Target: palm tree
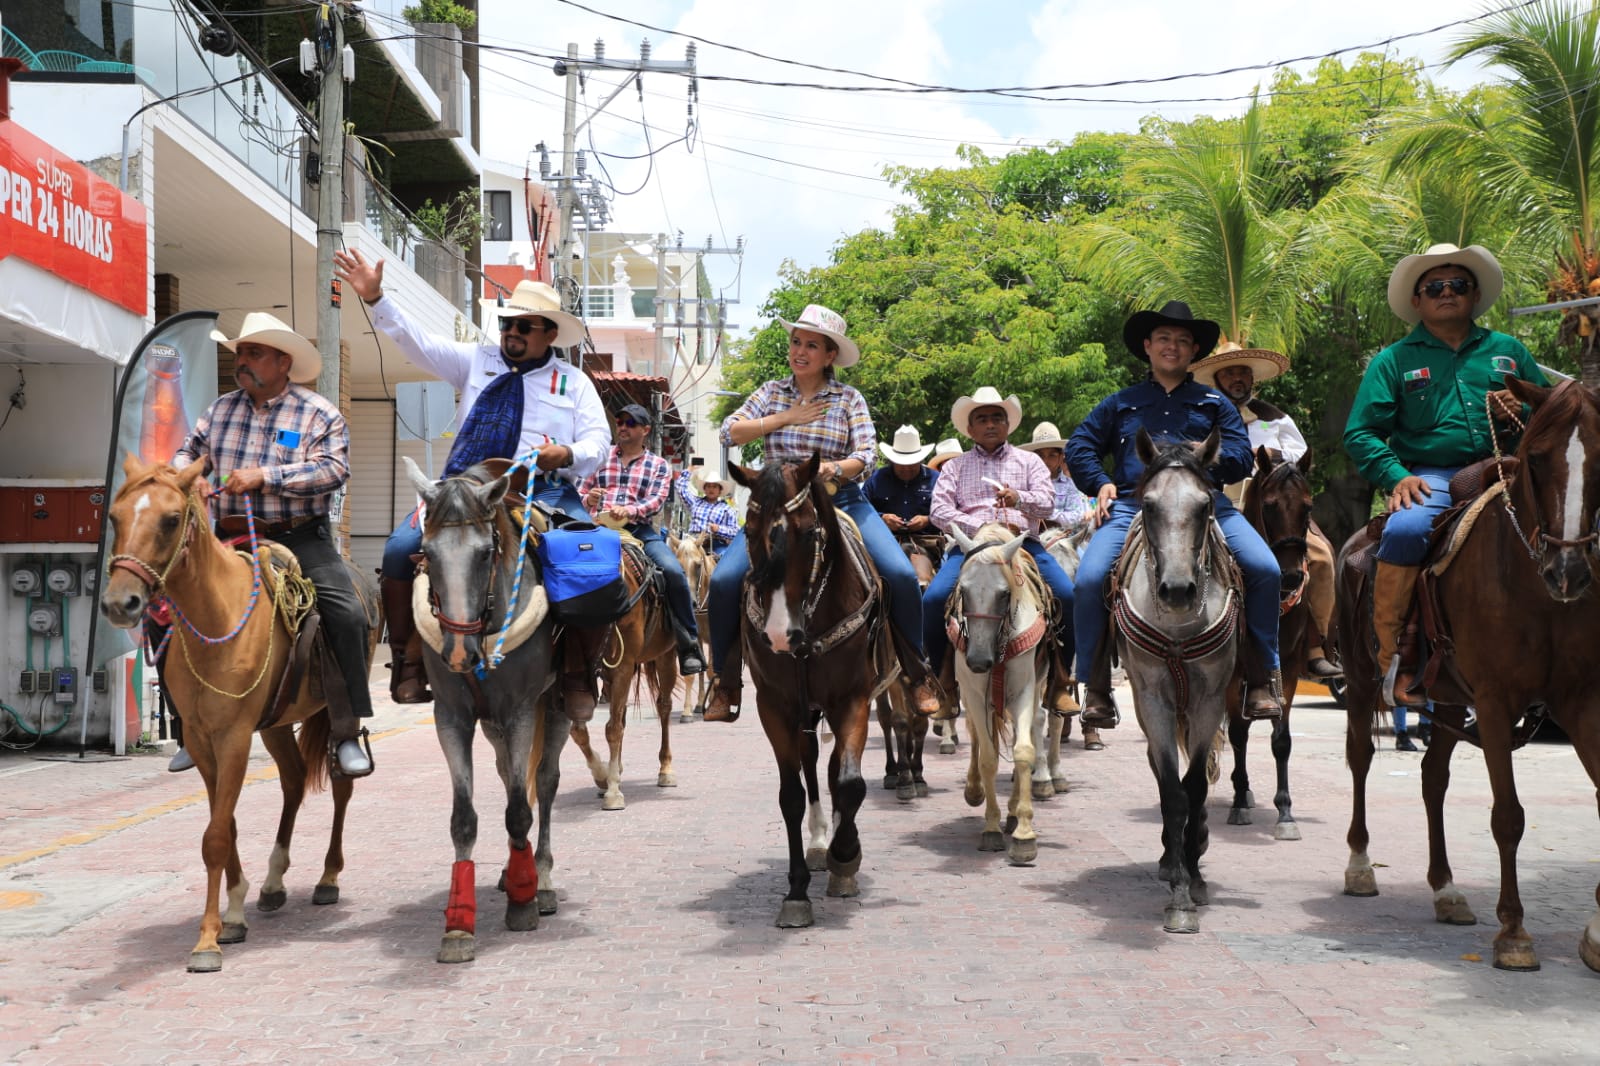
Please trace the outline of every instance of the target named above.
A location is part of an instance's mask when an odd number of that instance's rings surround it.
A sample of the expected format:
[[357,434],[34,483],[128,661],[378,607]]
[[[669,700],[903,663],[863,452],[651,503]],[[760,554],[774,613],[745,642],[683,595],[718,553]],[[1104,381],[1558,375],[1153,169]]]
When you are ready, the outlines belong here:
[[[1544,2],[1495,14],[1457,42],[1448,54],[1451,62],[1477,57],[1512,72],[1487,108],[1459,100],[1406,125],[1389,138],[1391,167],[1397,171],[1442,173],[1455,182],[1476,185],[1501,202],[1515,206],[1520,230],[1517,238],[1548,270],[1548,294],[1552,302],[1600,295],[1600,235],[1595,220],[1600,187],[1600,5]],[[1576,343],[1584,383],[1600,386],[1600,304],[1564,310],[1561,336],[1566,343]]]

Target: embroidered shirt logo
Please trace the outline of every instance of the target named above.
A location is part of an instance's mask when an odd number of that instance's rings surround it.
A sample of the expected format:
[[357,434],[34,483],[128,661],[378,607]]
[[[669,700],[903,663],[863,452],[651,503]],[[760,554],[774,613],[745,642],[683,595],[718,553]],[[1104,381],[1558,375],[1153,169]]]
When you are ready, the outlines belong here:
[[1431,382],[1431,375],[1428,367],[1423,367],[1405,372],[1403,376],[1403,386],[1407,392],[1415,392],[1426,388]]
[[1515,357],[1500,355],[1492,357],[1492,371],[1497,374],[1517,374],[1517,366]]

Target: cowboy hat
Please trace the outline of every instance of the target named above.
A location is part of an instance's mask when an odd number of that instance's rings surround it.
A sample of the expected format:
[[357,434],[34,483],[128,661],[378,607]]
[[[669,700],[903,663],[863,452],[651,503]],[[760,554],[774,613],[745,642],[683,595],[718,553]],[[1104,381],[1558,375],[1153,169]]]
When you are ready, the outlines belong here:
[[971,396],[963,396],[957,399],[951,409],[951,421],[960,433],[970,438],[969,421],[972,410],[987,406],[999,406],[1006,412],[1008,434],[1019,425],[1022,411],[1019,399],[1015,394],[1002,398],[996,389],[990,386],[979,386]]
[[704,495],[704,488],[707,483],[715,483],[721,485],[726,490],[728,482],[726,477],[718,470],[702,465],[692,469],[690,480],[691,486],[696,493]]
[[235,353],[240,342],[250,342],[274,348],[291,356],[292,362],[289,373],[290,380],[298,384],[314,383],[320,373],[321,355],[315,344],[296,332],[281,320],[266,312],[251,312],[244,317],[238,336],[231,339],[217,329],[212,331],[210,338]]
[[1484,246],[1476,245],[1460,248],[1453,244],[1441,243],[1430,246],[1424,253],[1407,256],[1399,262],[1391,275],[1388,286],[1388,303],[1398,318],[1415,325],[1421,318],[1419,309],[1411,305],[1418,279],[1429,270],[1446,265],[1458,266],[1470,272],[1477,281],[1477,295],[1472,314],[1474,319],[1493,304],[1502,293],[1504,282],[1503,271],[1495,257]]
[[1159,311],[1140,311],[1133,314],[1124,325],[1123,336],[1125,344],[1135,357],[1148,363],[1150,359],[1144,349],[1144,343],[1156,329],[1162,326],[1180,327],[1191,331],[1196,347],[1196,359],[1207,356],[1216,345],[1221,332],[1221,326],[1213,321],[1194,317],[1186,302],[1170,301]]
[[796,328],[818,333],[833,340],[839,349],[833,365],[837,368],[846,368],[855,364],[859,359],[860,354],[858,346],[845,335],[846,323],[842,316],[822,305],[812,304],[807,306],[798,318],[792,322],[780,318],[776,319],[791,336]]
[[1287,372],[1290,360],[1283,354],[1266,349],[1244,348],[1229,340],[1224,340],[1213,354],[1193,364],[1190,369],[1196,381],[1209,386],[1215,386],[1215,374],[1221,369],[1231,366],[1246,366],[1251,369],[1256,385]]
[[924,464],[936,470],[943,466],[949,460],[964,453],[957,438],[948,438],[938,442],[935,448],[934,453]]
[[493,317],[508,318],[535,316],[547,319],[559,328],[553,344],[557,347],[567,348],[581,344],[585,334],[583,323],[578,317],[563,310],[560,298],[555,289],[547,283],[525,279],[518,282],[510,296],[479,299],[485,314],[485,325],[497,330],[499,325]]
[[919,432],[914,426],[903,425],[896,431],[892,445],[880,442],[878,446],[880,452],[889,463],[903,465],[920,465],[933,449],[934,445],[922,445]]
[[1030,442],[1019,446],[1020,449],[1035,452],[1048,448],[1054,448],[1065,449],[1066,443],[1054,422],[1044,421],[1037,425],[1033,431]]

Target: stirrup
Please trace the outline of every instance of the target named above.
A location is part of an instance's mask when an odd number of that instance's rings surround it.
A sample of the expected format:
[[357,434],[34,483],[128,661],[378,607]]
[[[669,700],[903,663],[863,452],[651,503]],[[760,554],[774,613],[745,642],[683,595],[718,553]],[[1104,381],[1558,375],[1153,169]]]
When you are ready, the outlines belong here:
[[[1085,694],[1084,705],[1080,713],[1080,725],[1086,729],[1115,729],[1120,722],[1120,715],[1113,696],[1109,693],[1103,693],[1087,690]],[[1105,701],[1103,705],[1096,702],[1095,697],[1102,697]]]
[[[370,736],[368,728],[362,727],[354,737],[339,741],[330,741],[330,771],[334,776],[353,779],[370,775],[376,769],[370,746]],[[365,769],[350,770],[345,767],[339,757],[339,751],[346,743],[355,745],[358,752],[366,761]]]
[[[707,706],[703,716],[703,721],[714,722],[736,722],[741,714],[740,700],[741,692],[727,690],[717,685],[712,691],[711,702]],[[720,709],[717,705],[719,700],[723,703]]]

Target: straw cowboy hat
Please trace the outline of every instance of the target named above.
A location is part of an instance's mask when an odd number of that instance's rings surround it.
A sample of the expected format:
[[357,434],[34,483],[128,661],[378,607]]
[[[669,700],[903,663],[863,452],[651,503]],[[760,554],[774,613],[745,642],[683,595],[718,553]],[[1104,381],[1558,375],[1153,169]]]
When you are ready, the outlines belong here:
[[1045,421],[1038,424],[1033,431],[1030,442],[1019,446],[1020,449],[1035,452],[1049,448],[1065,449],[1066,443],[1057,427],[1053,422]]
[[1148,363],[1149,359],[1143,344],[1159,326],[1173,326],[1187,329],[1192,333],[1196,346],[1196,360],[1208,355],[1216,345],[1222,329],[1217,322],[1194,317],[1186,302],[1170,301],[1159,311],[1140,311],[1131,316],[1125,324],[1123,334],[1125,344],[1135,357]]
[[498,332],[498,323],[493,321],[494,317],[511,318],[534,316],[542,317],[557,325],[558,332],[553,344],[557,347],[567,348],[579,345],[584,338],[585,330],[581,319],[563,310],[559,295],[553,287],[546,283],[526,279],[519,281],[509,297],[484,298],[479,301],[485,312],[485,325]]
[[1430,246],[1425,252],[1405,257],[1396,266],[1389,281],[1387,294],[1390,307],[1399,318],[1413,325],[1420,320],[1420,310],[1411,305],[1418,279],[1429,270],[1446,265],[1454,265],[1469,271],[1477,281],[1477,296],[1473,309],[1473,318],[1478,317],[1500,297],[1504,283],[1503,271],[1493,254],[1481,245],[1458,248],[1455,244],[1441,243]]
[[858,346],[846,336],[846,323],[844,317],[821,305],[812,304],[807,306],[798,318],[792,322],[780,318],[776,319],[791,336],[796,328],[821,334],[833,340],[839,349],[833,365],[837,368],[848,368],[859,360],[860,354]]
[[695,492],[703,495],[706,484],[711,483],[720,484],[726,491],[728,483],[726,476],[718,468],[714,468],[703,465],[692,469],[689,483]]
[[238,343],[248,342],[269,346],[290,355],[292,359],[289,375],[291,381],[300,384],[308,384],[317,380],[321,365],[321,355],[315,344],[295,331],[275,316],[265,312],[251,312],[244,317],[238,336],[231,339],[217,329],[212,331],[211,338],[231,351],[236,352]]
[[1213,354],[1193,364],[1190,369],[1196,381],[1208,386],[1215,386],[1215,375],[1221,369],[1232,366],[1246,366],[1251,368],[1256,385],[1276,377],[1287,371],[1291,362],[1285,355],[1268,349],[1243,348],[1231,341],[1225,339]]
[[969,423],[971,413],[978,408],[988,406],[998,406],[1004,409],[1007,416],[1007,430],[1008,434],[1019,425],[1022,411],[1019,399],[1015,394],[1002,398],[996,389],[990,386],[981,386],[970,396],[963,396],[957,399],[951,408],[951,422],[962,434],[970,438]]
[[934,454],[924,463],[929,467],[936,470],[953,458],[963,454],[963,450],[958,439],[954,438],[941,439],[935,447]]
[[918,428],[908,425],[903,425],[896,431],[892,445],[880,442],[878,446],[880,452],[889,463],[907,465],[921,464],[933,449],[934,445],[922,445]]

